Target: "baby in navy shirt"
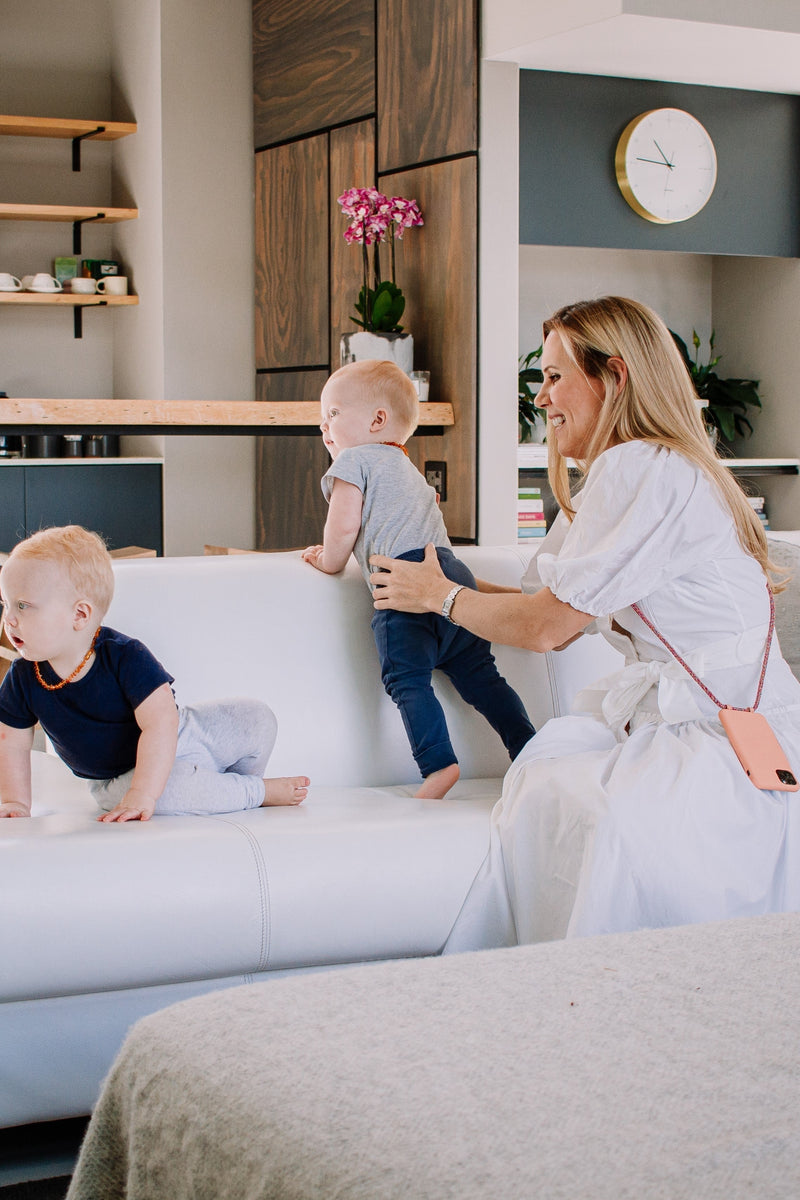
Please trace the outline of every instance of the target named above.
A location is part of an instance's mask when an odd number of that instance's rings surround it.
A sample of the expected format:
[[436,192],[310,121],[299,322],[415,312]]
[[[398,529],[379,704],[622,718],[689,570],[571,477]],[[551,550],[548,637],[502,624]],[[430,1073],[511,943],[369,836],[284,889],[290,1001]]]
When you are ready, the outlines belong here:
[[110,555],[99,536],[75,525],[42,530],[15,546],[0,573],[0,590],[6,634],[19,654],[0,687],[0,817],[25,817],[31,814],[31,753],[35,723],[39,722],[61,758],[76,775],[86,779],[106,821],[148,820],[154,813],[220,813],[261,806],[298,804],[306,797],[309,781],[306,777],[263,778],[278,726],[270,707],[260,701],[237,698],[177,708],[170,675],[141,642],[100,624],[113,598],[114,576]]

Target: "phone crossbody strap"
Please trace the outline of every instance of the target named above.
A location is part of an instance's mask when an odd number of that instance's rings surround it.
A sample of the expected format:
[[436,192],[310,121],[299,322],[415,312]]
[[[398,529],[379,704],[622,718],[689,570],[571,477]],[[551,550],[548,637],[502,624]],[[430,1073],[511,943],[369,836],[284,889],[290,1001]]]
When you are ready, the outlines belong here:
[[632,604],[631,608],[656,636],[711,700],[721,709],[732,708],[738,711],[756,711],[760,702],[764,683],[775,623],[775,612],[773,594],[768,582],[767,587],[770,606],[770,619],[763,662],[755,701],[749,709],[723,704],[710,690],[690,667],[675,649],[644,614],[638,604]]

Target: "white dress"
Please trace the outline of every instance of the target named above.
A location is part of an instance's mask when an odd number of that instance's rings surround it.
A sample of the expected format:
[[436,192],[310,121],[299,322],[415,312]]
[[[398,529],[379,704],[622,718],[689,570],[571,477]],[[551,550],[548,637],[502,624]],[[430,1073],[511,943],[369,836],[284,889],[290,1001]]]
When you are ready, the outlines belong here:
[[[492,815],[490,849],[445,947],[447,952],[800,909],[800,793],[758,790],[746,776],[717,718],[717,708],[629,606],[636,603],[722,703],[742,707],[754,704],[769,624],[769,600],[762,568],[741,547],[732,521],[704,473],[676,453],[631,441],[602,453],[588,472],[571,526],[561,514],[544,540],[522,590],[548,586],[560,600],[597,617],[600,631],[625,654],[626,667],[579,694],[573,715],[549,720],[513,762]],[[783,659],[774,635],[759,711],[767,717],[800,780],[800,685]],[[611,632],[611,616],[627,633]]]

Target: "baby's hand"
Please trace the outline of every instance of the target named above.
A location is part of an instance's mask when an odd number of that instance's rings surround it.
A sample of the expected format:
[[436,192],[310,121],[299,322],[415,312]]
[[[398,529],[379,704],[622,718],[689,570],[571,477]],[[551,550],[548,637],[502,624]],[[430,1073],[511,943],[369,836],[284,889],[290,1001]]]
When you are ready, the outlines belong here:
[[303,560],[313,566],[319,569],[319,561],[323,552],[323,545],[308,546],[302,553]]
[[155,801],[142,801],[133,796],[129,791],[120,803],[112,810],[96,819],[101,822],[125,822],[133,820],[148,821],[153,814],[155,807]]
[[29,807],[21,802],[15,801],[0,803],[0,818],[7,818],[30,817],[31,811]]

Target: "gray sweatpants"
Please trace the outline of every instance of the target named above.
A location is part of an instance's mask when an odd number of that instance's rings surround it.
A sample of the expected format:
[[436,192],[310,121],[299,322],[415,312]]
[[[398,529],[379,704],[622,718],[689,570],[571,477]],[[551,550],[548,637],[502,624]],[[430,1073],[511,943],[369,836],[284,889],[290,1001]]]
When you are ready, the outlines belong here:
[[[231,812],[261,806],[265,797],[263,775],[277,736],[277,721],[272,711],[265,703],[251,699],[233,698],[180,708],[176,759],[166,785],[155,806],[155,814],[207,814]],[[102,811],[111,811],[123,798],[130,786],[134,774],[132,770],[112,779],[90,781],[90,789]]]

